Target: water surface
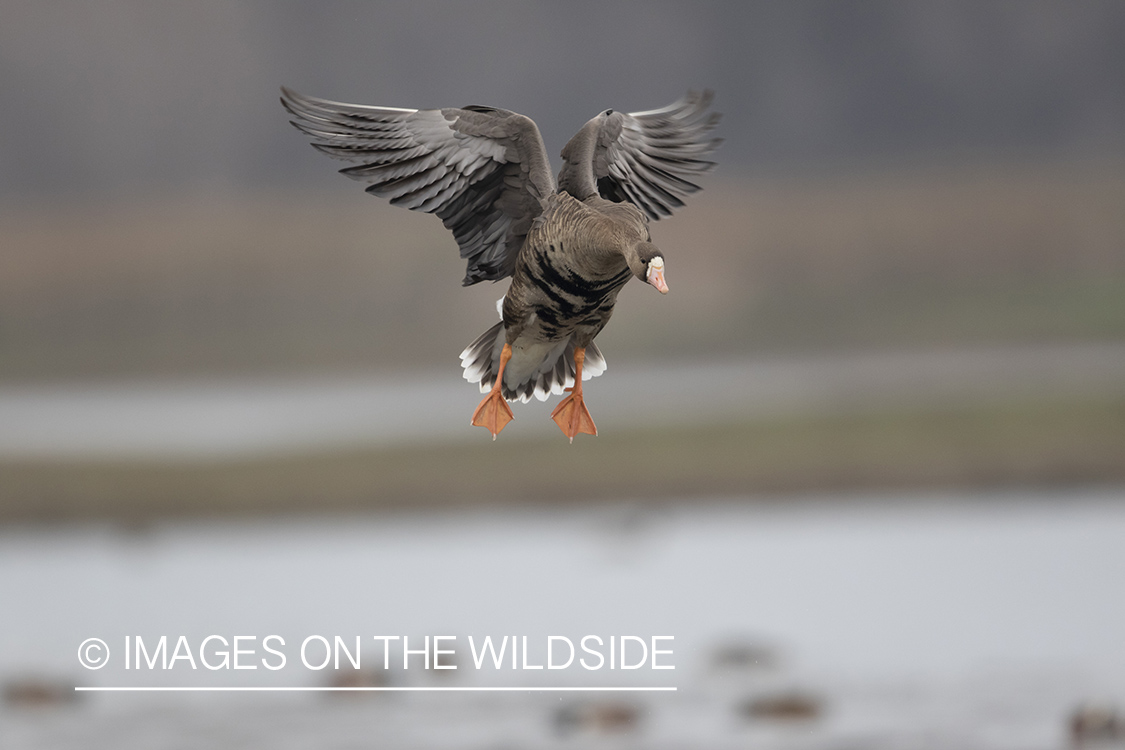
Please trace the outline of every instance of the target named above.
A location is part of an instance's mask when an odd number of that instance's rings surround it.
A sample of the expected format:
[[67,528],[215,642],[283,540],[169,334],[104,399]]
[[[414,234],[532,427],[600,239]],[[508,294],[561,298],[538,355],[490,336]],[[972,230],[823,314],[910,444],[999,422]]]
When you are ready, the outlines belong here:
[[[565,709],[584,705],[582,696],[413,694],[336,700],[319,695],[97,694],[74,705],[33,712],[9,704],[0,731],[0,747],[201,747],[251,745],[288,747],[365,746],[368,742],[451,747],[552,746],[585,740],[651,746],[742,746],[754,738],[787,746],[1062,747],[1067,715],[1083,700],[1125,701],[1125,491],[995,495],[808,498],[800,502],[747,504],[736,499],[690,500],[661,510],[623,503],[599,510],[446,513],[232,524],[171,524],[128,530],[113,527],[9,528],[0,533],[0,596],[5,612],[0,679],[43,674],[71,685],[327,685],[331,674],[298,668],[233,672],[183,669],[125,672],[117,661],[97,672],[80,669],[74,655],[81,640],[95,635],[119,650],[125,635],[188,637],[280,634],[292,645],[309,635],[459,635],[528,635],[533,646],[551,635],[674,635],[674,671],[576,672],[459,670],[452,675],[392,669],[391,685],[675,685],[677,693],[623,696],[640,717],[620,734],[601,735],[596,728],[565,729]],[[740,708],[755,698],[789,691],[814,697],[824,711],[812,721],[784,722],[746,718]],[[759,664],[716,663],[722,650],[763,655]],[[375,642],[365,646],[366,667],[379,661]]]

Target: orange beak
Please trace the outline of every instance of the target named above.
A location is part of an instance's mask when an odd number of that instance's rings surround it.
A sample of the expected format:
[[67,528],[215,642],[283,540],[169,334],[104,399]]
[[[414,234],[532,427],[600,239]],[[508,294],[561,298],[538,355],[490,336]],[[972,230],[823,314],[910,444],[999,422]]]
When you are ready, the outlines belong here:
[[646,278],[648,283],[653,286],[663,294],[667,294],[669,289],[665,280],[663,266],[657,267],[650,265]]

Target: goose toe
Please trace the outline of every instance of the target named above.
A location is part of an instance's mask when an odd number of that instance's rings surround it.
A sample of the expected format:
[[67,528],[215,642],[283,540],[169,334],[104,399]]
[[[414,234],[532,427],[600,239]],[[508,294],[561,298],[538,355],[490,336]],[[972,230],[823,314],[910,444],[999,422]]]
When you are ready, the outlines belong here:
[[493,390],[483,399],[474,412],[471,424],[475,426],[481,426],[489,429],[494,441],[500,432],[513,418],[513,412],[498,390]]
[[580,391],[576,391],[564,398],[551,414],[552,418],[572,443],[576,434],[583,433],[597,436],[597,430]]

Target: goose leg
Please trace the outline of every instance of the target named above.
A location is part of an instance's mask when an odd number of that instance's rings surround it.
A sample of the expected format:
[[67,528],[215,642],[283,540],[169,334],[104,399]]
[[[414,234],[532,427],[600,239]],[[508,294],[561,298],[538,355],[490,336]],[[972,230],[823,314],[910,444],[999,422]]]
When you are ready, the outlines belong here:
[[576,348],[574,356],[576,368],[574,388],[566,389],[572,392],[563,399],[551,414],[552,418],[559,426],[572,443],[578,433],[597,435],[596,427],[584,402],[582,395],[582,374],[585,352],[585,348]]
[[501,393],[503,373],[506,365],[511,358],[512,354],[511,346],[505,342],[502,350],[495,383],[489,394],[483,399],[474,412],[471,425],[485,427],[491,432],[494,440],[507,423],[513,419],[513,413]]

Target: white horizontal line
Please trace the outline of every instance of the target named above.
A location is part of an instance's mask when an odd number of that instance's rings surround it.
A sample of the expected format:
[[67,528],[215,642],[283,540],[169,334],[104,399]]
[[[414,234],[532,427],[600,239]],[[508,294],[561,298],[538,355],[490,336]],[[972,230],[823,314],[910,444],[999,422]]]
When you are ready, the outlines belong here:
[[347,692],[584,692],[666,692],[677,691],[676,687],[665,686],[657,687],[519,687],[512,686],[496,687],[337,687],[325,686],[303,687],[251,687],[247,686],[225,687],[218,686],[214,687],[116,686],[76,686],[74,691],[91,692]]

